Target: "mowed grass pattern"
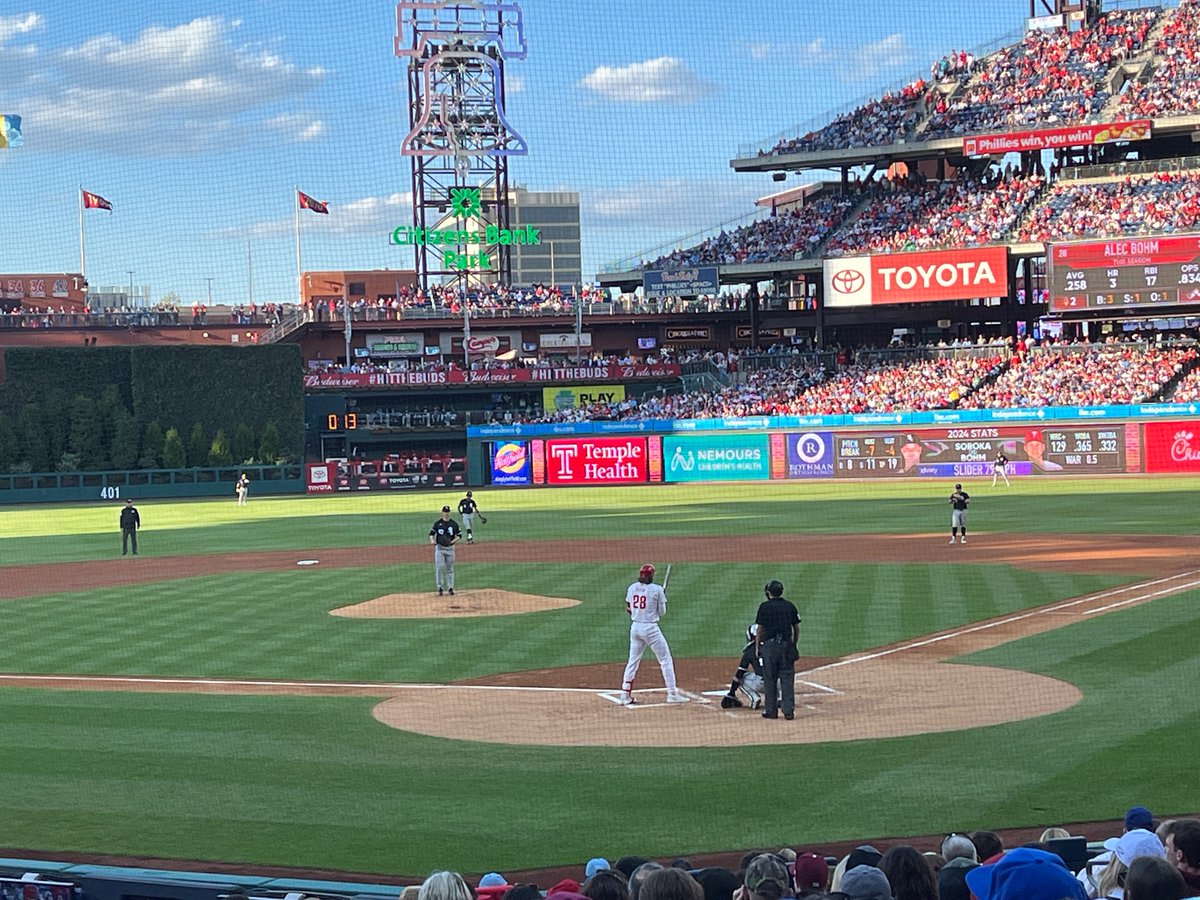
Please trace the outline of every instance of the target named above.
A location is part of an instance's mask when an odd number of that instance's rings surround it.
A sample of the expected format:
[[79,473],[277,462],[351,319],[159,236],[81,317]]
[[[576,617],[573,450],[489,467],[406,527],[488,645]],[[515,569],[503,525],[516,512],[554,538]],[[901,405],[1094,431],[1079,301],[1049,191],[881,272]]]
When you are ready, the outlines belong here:
[[[474,871],[581,862],[596,853],[658,855],[1113,817],[1135,802],[1165,813],[1200,809],[1200,790],[1180,776],[1200,725],[1200,603],[1191,592],[1110,614],[959,660],[1035,671],[1072,682],[1085,692],[1081,704],[1055,715],[1007,725],[911,738],[798,746],[643,751],[523,747],[430,738],[388,729],[369,717],[373,699],[136,694],[0,689],[0,845],[329,868],[419,876],[441,866]],[[460,565],[462,582],[579,598],[582,606],[555,612],[483,619],[374,621],[331,618],[328,609],[400,589],[429,589],[431,564],[215,576],[0,602],[0,671],[429,682],[528,668],[606,661],[618,679],[627,635],[622,600],[630,566],[590,558],[573,565],[538,562],[535,542],[548,538],[789,532],[798,536],[796,557],[776,564],[686,564],[674,569],[666,631],[677,656],[736,656],[765,579],[779,576],[802,609],[805,654],[841,655],[1133,580],[1114,577],[1027,572],[960,561],[874,566],[865,540],[861,565],[804,562],[802,534],[945,530],[947,484],[903,483],[479,492],[490,520],[481,538],[524,538],[529,549],[507,566]],[[242,512],[230,503],[142,503],[147,552],[156,555],[421,543],[444,496],[255,500]],[[1173,480],[1097,480],[1020,482],[1007,494],[971,484],[973,530],[1177,533],[1200,525],[1190,483]],[[115,506],[21,509],[0,516],[0,557],[5,563],[108,558],[115,547]],[[746,806],[765,777],[783,801],[751,816]]]

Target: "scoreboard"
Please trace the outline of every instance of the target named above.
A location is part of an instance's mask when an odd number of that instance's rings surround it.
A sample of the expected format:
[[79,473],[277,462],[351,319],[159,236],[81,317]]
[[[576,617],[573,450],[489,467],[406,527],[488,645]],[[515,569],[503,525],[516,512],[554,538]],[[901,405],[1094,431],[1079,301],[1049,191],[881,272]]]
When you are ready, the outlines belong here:
[[1200,303],[1200,235],[1192,234],[1056,244],[1049,245],[1047,253],[1050,311],[1056,313],[1089,310],[1121,310],[1147,312],[1158,307]]
[[1041,424],[1030,427],[1005,425],[898,431],[840,432],[833,435],[835,477],[915,476],[920,477],[982,477],[991,475],[991,462],[1001,450],[1010,459],[1009,474],[1030,475],[1049,473],[1117,473],[1126,471],[1128,429],[1136,436],[1136,426],[1088,423],[1058,427]]

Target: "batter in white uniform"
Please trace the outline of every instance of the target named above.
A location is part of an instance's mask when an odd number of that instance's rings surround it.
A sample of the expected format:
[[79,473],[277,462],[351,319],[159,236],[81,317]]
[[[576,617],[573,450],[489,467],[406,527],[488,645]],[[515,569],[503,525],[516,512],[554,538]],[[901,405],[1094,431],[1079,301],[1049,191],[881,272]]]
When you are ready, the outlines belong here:
[[635,701],[632,695],[633,685],[644,651],[648,645],[659,662],[667,692],[667,703],[688,703],[688,698],[677,686],[672,656],[666,640],[658,624],[660,619],[666,612],[666,599],[664,589],[653,582],[655,568],[648,564],[641,567],[638,580],[629,586],[626,597],[626,606],[632,620],[630,631],[630,651],[627,665],[624,672],[620,703],[631,706]]

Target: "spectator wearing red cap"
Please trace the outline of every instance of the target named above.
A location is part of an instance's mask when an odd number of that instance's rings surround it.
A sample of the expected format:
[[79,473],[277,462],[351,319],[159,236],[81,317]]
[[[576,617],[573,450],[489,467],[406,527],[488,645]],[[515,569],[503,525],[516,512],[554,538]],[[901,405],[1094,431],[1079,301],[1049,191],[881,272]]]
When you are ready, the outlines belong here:
[[827,862],[824,857],[810,852],[804,852],[797,855],[794,865],[794,880],[797,897],[802,899],[806,893],[823,893],[829,888],[830,870]]

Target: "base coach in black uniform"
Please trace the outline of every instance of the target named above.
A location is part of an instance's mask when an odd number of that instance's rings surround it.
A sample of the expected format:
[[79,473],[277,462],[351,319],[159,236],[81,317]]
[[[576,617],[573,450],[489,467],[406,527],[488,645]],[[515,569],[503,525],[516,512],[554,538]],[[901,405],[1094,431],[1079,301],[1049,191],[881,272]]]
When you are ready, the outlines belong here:
[[119,523],[122,535],[122,555],[127,555],[130,541],[132,544],[133,555],[138,555],[138,544],[137,533],[140,526],[140,515],[133,503],[132,499],[128,499],[120,514]]
[[761,716],[770,719],[778,719],[778,709],[781,705],[786,719],[794,719],[795,706],[794,691],[795,662],[799,659],[798,646],[800,616],[795,606],[783,597],[783,584],[773,579],[763,587],[767,599],[759,605],[756,620],[756,652],[761,662],[761,670],[765,683],[765,709]]

